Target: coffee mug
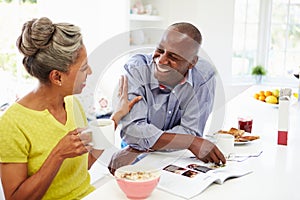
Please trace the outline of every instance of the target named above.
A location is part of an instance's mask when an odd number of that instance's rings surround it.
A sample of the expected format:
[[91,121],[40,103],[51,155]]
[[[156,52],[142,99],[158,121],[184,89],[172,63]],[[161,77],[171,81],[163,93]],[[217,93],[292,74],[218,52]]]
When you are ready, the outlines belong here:
[[216,145],[223,154],[225,157],[229,157],[230,154],[234,153],[234,136],[230,134],[216,134],[215,139],[215,143]]
[[90,133],[92,138],[92,140],[91,145],[92,145],[94,149],[106,149],[111,147],[115,145],[115,136],[114,125],[114,121],[110,119],[96,119],[98,120],[91,121],[89,124],[87,129],[82,132],[83,133]]

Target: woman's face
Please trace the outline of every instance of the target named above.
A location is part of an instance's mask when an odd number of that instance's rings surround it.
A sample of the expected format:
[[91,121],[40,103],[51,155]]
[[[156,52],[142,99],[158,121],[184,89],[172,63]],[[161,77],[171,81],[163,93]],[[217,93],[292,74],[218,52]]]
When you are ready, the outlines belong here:
[[87,75],[89,75],[93,72],[88,64],[87,53],[85,48],[84,46],[80,49],[79,54],[77,60],[70,67],[68,72],[63,74],[65,74],[64,81],[62,84],[68,92],[71,92],[71,94],[77,94],[81,93],[86,84]]

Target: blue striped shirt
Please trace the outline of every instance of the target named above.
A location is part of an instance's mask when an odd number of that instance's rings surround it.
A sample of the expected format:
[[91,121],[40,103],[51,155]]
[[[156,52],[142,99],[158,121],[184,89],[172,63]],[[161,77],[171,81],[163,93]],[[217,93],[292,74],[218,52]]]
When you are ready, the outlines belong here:
[[129,61],[124,66],[127,73],[128,81],[128,89],[129,99],[139,96],[143,97],[122,120],[121,138],[132,147],[141,150],[146,150],[150,149],[164,132],[182,134],[189,134],[197,136],[202,136],[205,125],[213,106],[216,83],[215,75],[215,71],[212,65],[208,62],[199,58],[197,64],[189,71],[185,82],[177,85],[173,90],[163,89],[159,86],[158,80],[154,76],[154,63],[152,59],[152,54],[137,54],[129,59]]

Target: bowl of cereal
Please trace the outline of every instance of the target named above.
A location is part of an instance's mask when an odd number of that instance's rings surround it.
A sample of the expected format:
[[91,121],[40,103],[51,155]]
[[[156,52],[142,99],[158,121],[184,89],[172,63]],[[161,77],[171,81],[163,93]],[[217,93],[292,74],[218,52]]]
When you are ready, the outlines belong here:
[[121,189],[129,199],[144,199],[150,196],[153,191],[156,187],[158,183],[160,178],[161,172],[159,169],[154,169],[150,167],[145,166],[127,165],[117,169],[115,172],[115,177],[118,184]]

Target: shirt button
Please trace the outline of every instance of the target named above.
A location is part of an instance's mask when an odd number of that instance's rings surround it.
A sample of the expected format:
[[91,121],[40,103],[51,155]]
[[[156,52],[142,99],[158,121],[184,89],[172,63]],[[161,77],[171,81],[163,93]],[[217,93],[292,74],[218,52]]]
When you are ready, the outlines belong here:
[[171,112],[173,111],[168,111],[169,114],[173,113]]

